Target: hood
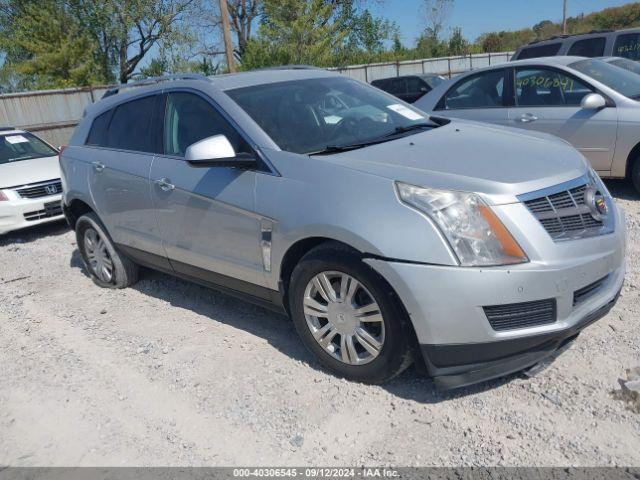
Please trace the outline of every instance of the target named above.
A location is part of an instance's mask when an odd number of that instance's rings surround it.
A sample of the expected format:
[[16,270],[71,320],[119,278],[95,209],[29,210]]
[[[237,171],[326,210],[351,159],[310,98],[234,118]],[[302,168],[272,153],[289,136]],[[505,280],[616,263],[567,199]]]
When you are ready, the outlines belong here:
[[588,164],[582,155],[566,142],[550,135],[466,121],[453,121],[444,126],[391,141],[348,152],[323,157],[326,161],[338,163],[342,166],[420,186],[468,191],[484,194],[488,201],[495,204],[516,202],[515,196],[537,190],[580,177],[588,172]]
[[60,178],[60,173],[58,156],[52,156],[27,160],[17,161],[12,163],[0,164],[0,188],[4,188],[17,186]]

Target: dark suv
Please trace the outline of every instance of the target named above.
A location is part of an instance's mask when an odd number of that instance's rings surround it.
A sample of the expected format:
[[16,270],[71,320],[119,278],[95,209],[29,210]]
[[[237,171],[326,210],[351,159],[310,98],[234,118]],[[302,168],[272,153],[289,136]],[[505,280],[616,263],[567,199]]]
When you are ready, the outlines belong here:
[[516,60],[562,55],[589,57],[615,56],[627,58],[636,61],[640,60],[640,28],[619,30],[596,30],[585,34],[557,36],[543,41],[535,41],[519,48],[511,59]]
[[443,82],[445,78],[439,75],[411,75],[409,76],[403,76],[374,80],[370,84],[393,95],[407,102],[412,103],[416,101],[421,97]]

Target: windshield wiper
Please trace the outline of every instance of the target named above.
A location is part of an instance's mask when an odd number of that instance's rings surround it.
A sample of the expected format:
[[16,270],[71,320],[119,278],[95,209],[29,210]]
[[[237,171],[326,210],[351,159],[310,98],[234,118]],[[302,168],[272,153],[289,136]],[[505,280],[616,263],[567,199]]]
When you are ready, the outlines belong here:
[[397,127],[391,132],[364,142],[342,145],[327,145],[324,149],[307,154],[310,155],[318,155],[336,153],[348,151],[366,147],[372,145],[383,143],[395,139],[393,137],[409,132],[417,130],[421,130],[427,128],[433,128],[438,126],[436,124],[428,123],[420,123],[402,127]]
[[422,122],[424,123],[419,123],[401,127],[397,127],[391,132],[385,135],[385,137],[389,137],[409,132],[417,130],[420,130],[428,128],[433,128],[438,126],[432,123],[426,123]]

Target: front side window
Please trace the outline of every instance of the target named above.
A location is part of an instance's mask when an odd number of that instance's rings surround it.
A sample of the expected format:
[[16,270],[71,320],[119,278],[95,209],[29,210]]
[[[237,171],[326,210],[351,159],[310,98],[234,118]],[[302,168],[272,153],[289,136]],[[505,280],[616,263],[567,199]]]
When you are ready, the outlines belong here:
[[469,108],[484,108],[501,107],[504,105],[503,100],[504,80],[505,70],[497,70],[474,75],[463,80],[448,91],[444,98],[444,109],[451,110]]
[[58,152],[32,134],[24,132],[12,134],[0,135],[0,164],[10,163],[19,161],[45,157],[54,156],[58,154]]
[[626,70],[596,59],[583,60],[570,64],[569,67],[588,76],[627,97],[634,99],[640,99],[640,76],[630,71]]
[[153,150],[151,143],[151,122],[156,96],[149,96],[134,100],[124,103],[116,107],[108,127],[107,138],[107,147],[117,149],[145,152],[152,152]]
[[634,60],[640,60],[640,34],[636,33],[631,34],[624,34],[617,37],[614,47],[613,55],[616,56],[627,58]]
[[250,148],[235,129],[222,116],[210,103],[200,96],[191,93],[181,92],[169,93],[165,113],[163,145],[165,154],[175,156],[184,157],[187,147],[203,139],[220,134],[225,135],[233,147],[236,153],[250,153]]
[[516,59],[525,59],[536,58],[540,57],[553,56],[557,54],[561,47],[561,43],[554,43],[550,44],[537,46],[527,47],[522,50]]
[[598,57],[603,55],[606,41],[606,37],[597,37],[577,41],[571,46],[567,54],[568,55],[588,57]]
[[553,69],[521,68],[516,70],[516,105],[521,106],[573,106],[580,105],[582,98],[593,91],[590,87],[572,77]]
[[357,81],[344,77],[328,77],[264,84],[233,89],[225,91],[262,129],[282,150],[295,153],[308,154],[322,151],[330,147],[342,147],[384,138],[413,125],[417,128],[429,122],[425,114],[383,91]]

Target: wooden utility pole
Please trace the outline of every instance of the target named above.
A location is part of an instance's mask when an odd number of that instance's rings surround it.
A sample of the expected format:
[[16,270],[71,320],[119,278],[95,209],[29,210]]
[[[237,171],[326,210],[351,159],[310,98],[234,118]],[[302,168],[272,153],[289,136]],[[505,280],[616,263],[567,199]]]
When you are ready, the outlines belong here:
[[222,23],[223,33],[225,48],[226,56],[228,67],[230,73],[236,73],[233,45],[231,37],[228,8],[227,0],[219,0],[220,6],[220,11]]
[[[563,23],[562,21],[563,34],[567,35],[567,0],[563,0]],[[226,4],[226,0],[225,0],[225,2]]]

